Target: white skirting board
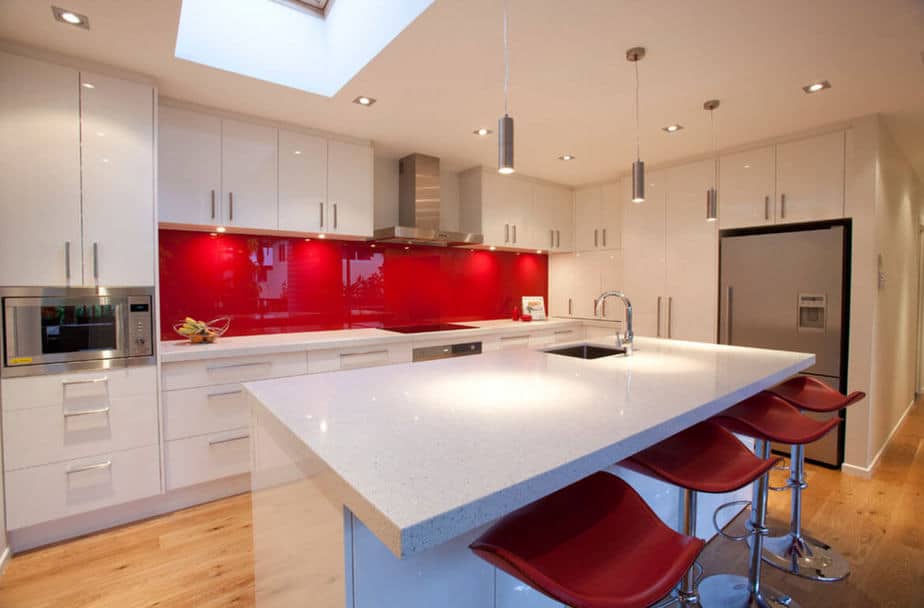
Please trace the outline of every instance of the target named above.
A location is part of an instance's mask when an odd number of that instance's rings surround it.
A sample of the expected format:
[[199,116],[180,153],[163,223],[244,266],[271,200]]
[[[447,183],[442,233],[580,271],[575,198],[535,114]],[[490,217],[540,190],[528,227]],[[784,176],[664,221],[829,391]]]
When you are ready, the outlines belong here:
[[879,450],[868,467],[862,467],[846,463],[842,464],[842,470],[846,473],[865,478],[870,478],[886,448],[889,446],[894,436],[902,425],[910,412],[917,399],[913,399],[908,406],[891,431],[888,437]]
[[82,536],[103,530],[156,516],[250,491],[250,474],[244,474],[180,489],[143,499],[24,528],[8,531],[7,536],[9,547],[13,554],[49,544]]

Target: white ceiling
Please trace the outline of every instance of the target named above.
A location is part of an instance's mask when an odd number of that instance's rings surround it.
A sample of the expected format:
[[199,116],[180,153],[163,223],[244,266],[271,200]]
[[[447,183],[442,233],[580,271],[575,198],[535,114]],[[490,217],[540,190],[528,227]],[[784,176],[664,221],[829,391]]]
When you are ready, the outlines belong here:
[[[723,104],[716,114],[720,149],[878,112],[886,115],[891,132],[924,177],[924,0],[701,0],[694,2],[671,0],[510,0],[511,114],[517,121],[516,159],[519,172],[571,185],[602,181],[625,173],[634,156],[633,72],[623,55],[629,46],[646,45],[649,55],[641,64],[642,157],[651,166],[707,152],[711,142],[703,100],[719,97]],[[175,59],[174,52],[181,0],[56,0],[55,4],[90,16],[91,31],[55,23],[46,0],[4,0],[0,5],[0,37],[151,75],[157,80],[162,95],[239,112],[374,140],[381,155],[397,157],[414,151],[441,156],[449,169],[496,163],[496,140],[470,134],[478,126],[493,128],[502,112],[502,75],[501,0],[438,0],[331,99]],[[830,79],[834,88],[815,95],[803,95],[801,86],[820,79]],[[368,109],[350,102],[360,93],[379,99]],[[671,136],[659,129],[675,121],[687,127]],[[576,155],[578,160],[565,163],[555,158],[565,151]]]

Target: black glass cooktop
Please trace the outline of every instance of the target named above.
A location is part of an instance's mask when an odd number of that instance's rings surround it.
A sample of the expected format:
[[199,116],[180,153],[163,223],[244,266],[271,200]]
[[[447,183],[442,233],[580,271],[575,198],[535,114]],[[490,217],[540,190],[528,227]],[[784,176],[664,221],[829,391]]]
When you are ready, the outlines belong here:
[[405,334],[411,334],[451,330],[474,329],[474,326],[469,326],[457,324],[429,324],[425,325],[402,326],[392,327],[383,327],[382,330]]

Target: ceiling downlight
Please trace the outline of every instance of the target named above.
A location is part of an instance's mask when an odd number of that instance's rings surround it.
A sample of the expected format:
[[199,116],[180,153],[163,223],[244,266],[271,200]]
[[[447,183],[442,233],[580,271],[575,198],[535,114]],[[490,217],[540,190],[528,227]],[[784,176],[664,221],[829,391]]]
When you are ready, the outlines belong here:
[[70,25],[89,30],[90,28],[89,18],[85,15],[56,6],[52,6],[51,9],[55,20]]

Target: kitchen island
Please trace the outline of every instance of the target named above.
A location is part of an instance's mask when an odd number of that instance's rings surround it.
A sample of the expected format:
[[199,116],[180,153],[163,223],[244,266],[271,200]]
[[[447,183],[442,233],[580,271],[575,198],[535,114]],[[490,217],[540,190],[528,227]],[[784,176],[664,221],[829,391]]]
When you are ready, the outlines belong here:
[[[813,365],[815,356],[807,354],[639,338],[633,355],[584,360],[538,351],[498,352],[461,358],[246,383],[252,410],[253,496],[257,606],[368,607],[372,608],[441,606],[455,608],[557,606],[469,554],[467,544],[495,519],[590,474],[603,469]],[[677,490],[615,468],[631,482],[667,522],[676,522]],[[701,503],[699,534],[711,537],[711,506],[727,497]]]

